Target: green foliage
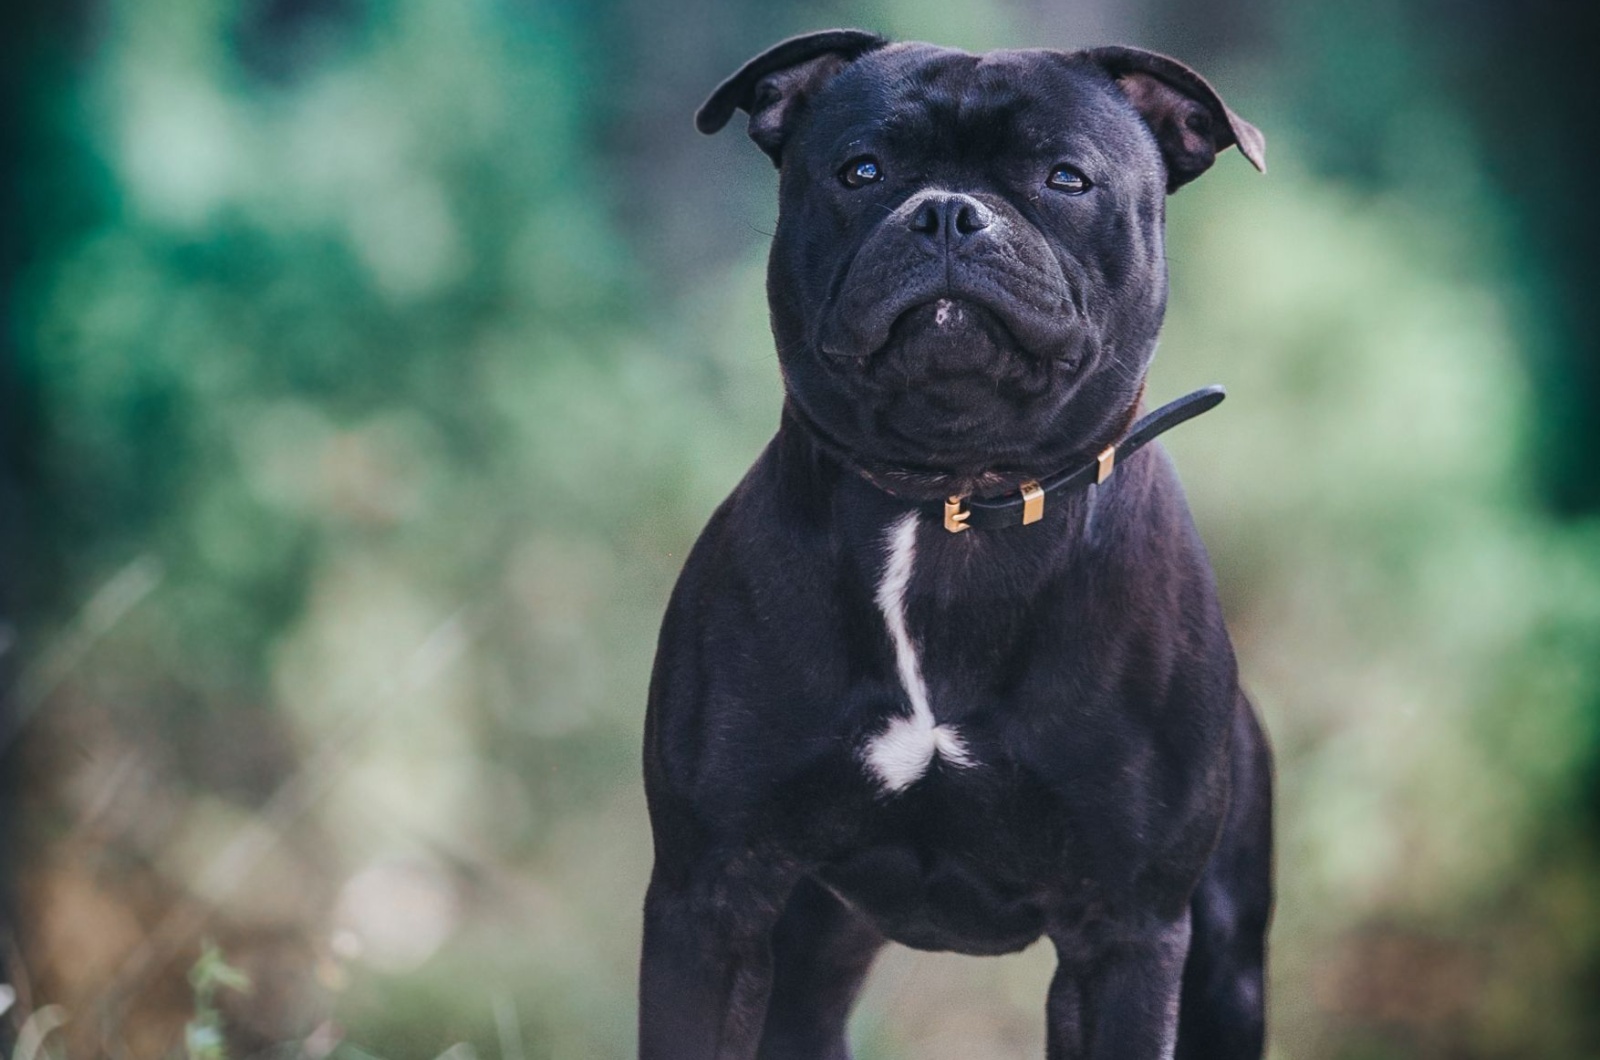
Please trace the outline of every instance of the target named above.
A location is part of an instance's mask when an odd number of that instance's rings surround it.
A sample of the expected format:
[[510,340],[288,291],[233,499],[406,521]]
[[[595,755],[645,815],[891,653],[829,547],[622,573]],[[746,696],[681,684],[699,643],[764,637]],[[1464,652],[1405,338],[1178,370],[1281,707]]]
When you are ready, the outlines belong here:
[[[142,924],[150,901],[199,901],[257,989],[239,1005],[258,1044],[316,1039],[345,1056],[432,1057],[455,1042],[483,1056],[622,1056],[631,1051],[637,916],[651,857],[635,763],[654,629],[685,549],[774,428],[780,391],[763,304],[761,246],[673,284],[683,295],[664,309],[614,220],[616,181],[649,179],[652,160],[604,155],[594,119],[613,103],[586,25],[566,6],[435,1],[367,4],[293,48],[287,76],[252,65],[250,5],[232,0],[116,0],[83,70],[36,116],[56,137],[37,167],[43,196],[18,320],[24,373],[42,412],[36,508],[48,554],[34,575],[51,604],[30,625],[50,794],[31,821],[40,923]],[[1447,179],[1415,163],[1393,196],[1360,195],[1303,169],[1287,115],[1271,123],[1273,172],[1261,181],[1233,156],[1171,202],[1173,303],[1151,398],[1215,380],[1231,386],[1228,406],[1170,442],[1217,566],[1248,683],[1264,706],[1280,753],[1282,900],[1273,954],[1278,1056],[1582,1056],[1582,970],[1600,948],[1593,851],[1583,839],[1584,763],[1600,740],[1600,539],[1542,517],[1522,483],[1527,391],[1499,274],[1503,223],[1448,122],[1432,133]],[[1049,953],[992,961],[890,954],[874,979],[857,1025],[863,1058],[1037,1054]],[[992,4],[930,11],[886,1],[849,20],[972,46],[1026,42]],[[85,1006],[126,956],[109,929],[77,949],[40,943],[26,955]],[[222,1056],[217,992],[243,982],[209,945],[194,968],[190,1056]],[[1408,84],[1387,56],[1384,79],[1359,87],[1366,115]],[[53,871],[94,884],[46,888]]]
[[248,993],[251,984],[247,975],[226,963],[221,951],[211,940],[205,940],[201,953],[187,975],[194,995],[194,1014],[185,1028],[184,1041],[188,1060],[227,1060],[222,1015],[215,1002],[219,988]]

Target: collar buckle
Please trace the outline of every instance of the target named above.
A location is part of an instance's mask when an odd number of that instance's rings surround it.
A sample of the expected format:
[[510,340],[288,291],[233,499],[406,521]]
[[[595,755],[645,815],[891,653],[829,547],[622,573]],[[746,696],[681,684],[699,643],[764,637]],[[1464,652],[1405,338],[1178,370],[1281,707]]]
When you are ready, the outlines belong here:
[[947,498],[944,504],[943,524],[945,529],[953,534],[970,529],[966,522],[972,512],[963,507],[965,498],[960,496],[952,496]]

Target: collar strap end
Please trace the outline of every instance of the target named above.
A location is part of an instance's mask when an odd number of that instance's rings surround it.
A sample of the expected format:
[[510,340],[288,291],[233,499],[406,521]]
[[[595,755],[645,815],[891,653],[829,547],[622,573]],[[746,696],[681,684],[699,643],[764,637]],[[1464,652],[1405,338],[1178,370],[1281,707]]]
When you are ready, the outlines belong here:
[[1018,493],[1002,499],[988,501],[961,496],[951,496],[943,504],[943,525],[948,532],[955,533],[975,528],[990,529],[1036,523],[1043,519],[1046,498],[1052,495],[1063,497],[1081,487],[1105,482],[1112,474],[1120,458],[1125,460],[1162,433],[1213,408],[1223,400],[1226,391],[1220,386],[1210,386],[1183,396],[1141,419],[1120,442],[1105,447],[1092,462],[1068,469],[1042,482],[1031,480],[1023,483]]

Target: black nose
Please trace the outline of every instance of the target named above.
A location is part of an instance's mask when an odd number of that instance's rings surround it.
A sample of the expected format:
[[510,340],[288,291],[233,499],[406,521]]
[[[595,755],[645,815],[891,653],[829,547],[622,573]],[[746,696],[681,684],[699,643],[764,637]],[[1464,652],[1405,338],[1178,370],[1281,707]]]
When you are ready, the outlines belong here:
[[982,203],[973,197],[961,194],[943,194],[927,196],[914,211],[910,223],[911,230],[932,239],[954,243],[988,227],[991,222],[990,212]]

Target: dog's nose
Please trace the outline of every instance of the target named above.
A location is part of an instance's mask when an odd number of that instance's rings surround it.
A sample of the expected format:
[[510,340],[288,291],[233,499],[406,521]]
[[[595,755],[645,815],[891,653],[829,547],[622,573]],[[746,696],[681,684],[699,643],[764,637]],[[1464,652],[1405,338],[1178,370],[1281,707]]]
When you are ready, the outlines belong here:
[[927,196],[913,211],[910,222],[911,230],[930,239],[953,243],[958,242],[973,234],[989,227],[992,218],[989,210],[979,200],[967,195],[953,193]]

